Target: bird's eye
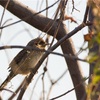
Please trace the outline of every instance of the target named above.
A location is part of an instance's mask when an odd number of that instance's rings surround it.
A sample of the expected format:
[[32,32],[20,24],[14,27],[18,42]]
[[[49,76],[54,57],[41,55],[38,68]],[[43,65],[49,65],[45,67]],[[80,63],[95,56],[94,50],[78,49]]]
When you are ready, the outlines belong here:
[[35,43],[35,45],[38,45],[38,43]]
[[39,44],[44,44],[44,42],[42,41],[40,41]]

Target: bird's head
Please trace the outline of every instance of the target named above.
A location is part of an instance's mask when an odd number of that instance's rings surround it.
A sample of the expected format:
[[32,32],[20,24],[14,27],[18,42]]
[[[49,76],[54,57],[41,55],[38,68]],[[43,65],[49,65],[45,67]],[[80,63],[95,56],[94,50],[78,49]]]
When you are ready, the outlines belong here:
[[48,43],[47,43],[41,38],[37,38],[32,40],[26,45],[29,46],[34,46],[40,49],[45,49],[46,45],[48,45]]

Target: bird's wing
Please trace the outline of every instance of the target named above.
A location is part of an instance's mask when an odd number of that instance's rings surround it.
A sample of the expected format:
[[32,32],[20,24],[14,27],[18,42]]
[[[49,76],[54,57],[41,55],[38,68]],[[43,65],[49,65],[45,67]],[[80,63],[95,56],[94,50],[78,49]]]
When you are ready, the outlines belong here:
[[[27,59],[30,54],[30,52],[34,52],[34,50],[29,49],[31,50],[24,49],[20,51],[14,58],[9,65],[9,69],[8,67],[9,71],[11,71],[10,67],[11,69],[11,67],[15,67],[15,66],[20,64],[21,60],[22,62],[26,59]],[[36,48],[34,45],[33,48]]]
[[18,64],[22,61],[20,60],[25,60],[29,54],[29,52],[25,49],[23,49],[23,50],[19,52],[11,62],[9,65],[9,69],[12,65],[12,67],[16,65],[14,64]]

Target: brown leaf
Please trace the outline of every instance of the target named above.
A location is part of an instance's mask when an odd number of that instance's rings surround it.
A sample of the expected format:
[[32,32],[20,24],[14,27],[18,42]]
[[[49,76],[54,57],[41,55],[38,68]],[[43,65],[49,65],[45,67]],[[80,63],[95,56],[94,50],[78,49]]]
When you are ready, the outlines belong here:
[[65,15],[64,18],[64,20],[71,20],[71,22],[77,23],[77,21],[72,17]]
[[94,34],[95,33],[91,32],[85,35],[84,36],[84,40],[89,42],[90,41],[91,41],[94,35]]

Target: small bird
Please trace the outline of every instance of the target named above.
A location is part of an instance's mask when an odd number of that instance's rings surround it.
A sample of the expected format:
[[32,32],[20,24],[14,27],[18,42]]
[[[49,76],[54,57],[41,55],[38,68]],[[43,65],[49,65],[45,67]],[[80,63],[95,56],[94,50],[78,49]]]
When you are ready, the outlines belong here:
[[[30,73],[33,68],[34,70],[35,65],[37,64],[41,57],[42,57],[43,53],[42,51],[30,50],[24,48],[24,49],[19,52],[11,62],[9,65],[10,73],[4,82],[1,84],[0,89],[3,89],[12,78],[19,74],[26,75]],[[41,50],[45,50],[45,48],[47,44],[42,38],[38,38],[31,40],[26,46],[26,47],[29,46],[33,48],[36,48]]]

